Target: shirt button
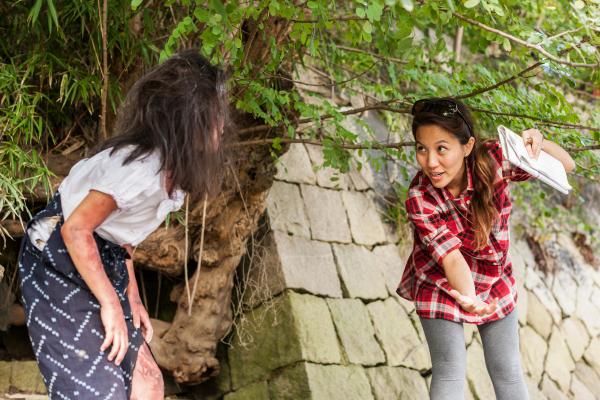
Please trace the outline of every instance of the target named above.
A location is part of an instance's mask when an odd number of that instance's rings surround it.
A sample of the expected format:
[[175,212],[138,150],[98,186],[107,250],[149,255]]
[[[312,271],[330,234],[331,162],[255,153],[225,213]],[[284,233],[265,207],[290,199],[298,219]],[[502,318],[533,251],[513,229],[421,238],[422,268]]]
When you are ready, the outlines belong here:
[[492,250],[488,250],[489,255],[490,254],[494,252]]

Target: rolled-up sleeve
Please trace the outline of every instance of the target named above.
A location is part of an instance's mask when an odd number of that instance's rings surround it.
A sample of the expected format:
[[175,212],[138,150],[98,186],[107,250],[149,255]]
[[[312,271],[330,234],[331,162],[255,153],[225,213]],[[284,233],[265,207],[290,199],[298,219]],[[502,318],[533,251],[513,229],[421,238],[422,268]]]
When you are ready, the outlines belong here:
[[414,228],[418,238],[430,254],[435,262],[441,266],[443,258],[452,251],[461,247],[462,243],[460,239],[452,233],[446,224],[443,213],[435,205],[432,201],[425,198],[424,194],[417,189],[409,190],[409,196],[406,202],[406,208],[408,217]]

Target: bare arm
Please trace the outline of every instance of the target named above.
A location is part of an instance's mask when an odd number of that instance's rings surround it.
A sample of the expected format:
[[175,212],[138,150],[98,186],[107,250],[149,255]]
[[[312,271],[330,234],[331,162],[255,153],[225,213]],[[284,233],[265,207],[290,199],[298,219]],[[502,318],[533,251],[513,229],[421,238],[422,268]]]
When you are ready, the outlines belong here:
[[442,261],[442,265],[448,282],[452,288],[450,294],[459,304],[466,311],[479,315],[485,315],[493,313],[496,309],[498,304],[497,299],[493,299],[490,303],[486,303],[477,297],[473,280],[470,269],[460,250],[456,249],[447,254]]
[[530,156],[537,159],[541,150],[542,150],[560,161],[563,165],[567,173],[571,172],[576,168],[576,164],[568,152],[559,145],[543,137],[542,133],[533,127],[532,129],[528,129],[522,132],[522,137],[525,143],[525,146]]
[[61,229],[61,233],[63,240],[76,268],[100,304],[102,322],[105,329],[105,339],[100,349],[102,352],[112,345],[111,351],[108,357],[111,361],[115,357],[115,363],[119,364],[127,352],[128,342],[127,329],[120,301],[114,289],[105,272],[93,235],[94,230],[117,208],[115,201],[111,196],[97,191],[92,190],[66,220]]

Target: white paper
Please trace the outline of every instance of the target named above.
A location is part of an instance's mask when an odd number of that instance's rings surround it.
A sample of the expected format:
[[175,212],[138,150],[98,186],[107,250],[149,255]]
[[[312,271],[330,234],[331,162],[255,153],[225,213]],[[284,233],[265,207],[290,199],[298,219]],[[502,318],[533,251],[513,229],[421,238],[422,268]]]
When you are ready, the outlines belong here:
[[572,188],[568,182],[567,175],[562,163],[557,159],[542,150],[537,160],[529,156],[522,138],[511,130],[501,125],[498,128],[499,137],[505,158],[512,164],[522,169],[538,179],[567,195]]

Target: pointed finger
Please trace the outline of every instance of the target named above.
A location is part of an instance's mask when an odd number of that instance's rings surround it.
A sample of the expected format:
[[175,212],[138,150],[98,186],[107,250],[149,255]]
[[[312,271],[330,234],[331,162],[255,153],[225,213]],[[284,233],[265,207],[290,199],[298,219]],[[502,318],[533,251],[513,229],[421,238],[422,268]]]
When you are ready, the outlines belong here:
[[100,348],[100,351],[104,352],[107,348],[108,349],[113,341],[113,334],[112,330],[108,332],[107,332],[104,340]]

